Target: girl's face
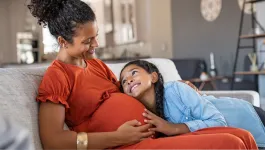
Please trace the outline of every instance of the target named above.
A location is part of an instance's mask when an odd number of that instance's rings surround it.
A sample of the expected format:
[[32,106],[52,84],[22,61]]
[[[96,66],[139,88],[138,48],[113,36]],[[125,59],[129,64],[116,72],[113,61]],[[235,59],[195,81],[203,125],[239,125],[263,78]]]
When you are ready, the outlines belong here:
[[98,27],[96,22],[89,22],[78,26],[76,30],[76,34],[73,38],[73,42],[72,44],[68,43],[67,44],[66,52],[72,57],[77,58],[92,59],[94,58],[95,48],[97,48],[99,45],[97,40],[98,32]]
[[147,71],[140,67],[136,65],[129,65],[121,72],[120,81],[123,88],[125,94],[129,95],[139,100],[143,97],[145,93],[151,93],[147,91],[152,91],[151,88],[154,88],[154,84],[156,81],[156,74],[155,72],[150,74]]

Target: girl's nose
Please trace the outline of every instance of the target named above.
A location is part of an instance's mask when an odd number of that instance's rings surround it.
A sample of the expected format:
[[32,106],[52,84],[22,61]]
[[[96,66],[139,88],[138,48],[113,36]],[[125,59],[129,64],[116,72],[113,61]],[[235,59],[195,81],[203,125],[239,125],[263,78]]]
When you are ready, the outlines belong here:
[[130,84],[134,81],[133,78],[129,78],[128,80],[128,84]]

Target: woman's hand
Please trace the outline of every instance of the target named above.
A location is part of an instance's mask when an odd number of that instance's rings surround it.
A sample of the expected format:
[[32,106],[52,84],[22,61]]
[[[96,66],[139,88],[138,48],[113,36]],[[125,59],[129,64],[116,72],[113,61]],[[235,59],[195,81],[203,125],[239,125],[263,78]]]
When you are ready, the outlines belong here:
[[122,144],[126,144],[124,145],[130,144],[134,144],[139,142],[147,138],[151,137],[154,133],[155,132],[147,130],[152,126],[149,124],[141,125],[141,123],[140,122],[136,120],[132,120],[125,123],[118,128],[117,132],[119,132],[123,142]]
[[163,133],[164,134],[168,136],[176,135],[190,132],[188,128],[185,124],[174,124],[170,123],[167,121],[159,117],[153,113],[146,109],[145,108],[145,113],[142,115],[148,119],[144,120],[145,122],[154,126],[154,127],[149,129],[150,131]]

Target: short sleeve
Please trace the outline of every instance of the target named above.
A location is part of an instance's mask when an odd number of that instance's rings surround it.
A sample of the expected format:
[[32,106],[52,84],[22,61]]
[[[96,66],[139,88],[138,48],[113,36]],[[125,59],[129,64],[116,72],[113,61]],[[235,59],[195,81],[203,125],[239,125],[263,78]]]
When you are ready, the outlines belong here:
[[59,69],[54,67],[49,67],[51,68],[48,68],[45,74],[39,87],[38,92],[37,101],[42,102],[50,101],[54,103],[59,104],[59,103],[65,106],[66,109],[70,108],[68,102],[67,102],[70,92],[70,85],[67,79],[67,74],[63,72],[63,71]]

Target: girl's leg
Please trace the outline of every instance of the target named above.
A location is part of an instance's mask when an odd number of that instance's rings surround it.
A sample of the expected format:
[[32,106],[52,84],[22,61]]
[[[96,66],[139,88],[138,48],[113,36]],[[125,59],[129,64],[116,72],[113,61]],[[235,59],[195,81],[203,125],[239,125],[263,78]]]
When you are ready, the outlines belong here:
[[243,129],[228,127],[212,127],[214,128],[209,128],[198,130],[199,131],[192,133],[195,134],[210,134],[227,133],[233,135],[241,139],[244,143],[247,149],[258,149],[258,148],[253,136],[252,135],[249,131]]
[[188,134],[177,136],[163,138],[153,139],[147,139],[142,141],[142,142],[129,146],[124,146],[117,149],[247,149],[247,148],[244,143],[241,139],[231,134],[225,133],[220,133],[214,134]]
[[258,115],[262,122],[265,127],[265,112],[262,108],[254,106],[253,106]]

